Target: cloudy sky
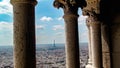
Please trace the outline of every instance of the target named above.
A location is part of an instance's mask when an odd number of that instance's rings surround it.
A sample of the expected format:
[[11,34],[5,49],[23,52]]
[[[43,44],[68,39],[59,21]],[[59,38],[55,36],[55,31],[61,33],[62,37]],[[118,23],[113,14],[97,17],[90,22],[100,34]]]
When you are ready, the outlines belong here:
[[[57,10],[59,9],[54,8],[52,4],[53,4],[53,0],[38,0],[38,5],[37,3],[35,12],[36,18],[36,43],[39,44],[48,44],[53,43],[53,40],[56,40],[56,43],[65,43],[65,38],[64,25],[64,21],[62,17],[63,15],[63,10],[61,9]],[[9,2],[9,0],[0,0],[0,45],[13,45],[13,13],[12,6]],[[79,21],[78,19],[79,23],[78,22],[79,26],[79,36],[80,42],[87,42],[88,38],[87,33],[87,27],[85,25],[85,21],[86,17],[81,15],[81,11],[79,9]]]

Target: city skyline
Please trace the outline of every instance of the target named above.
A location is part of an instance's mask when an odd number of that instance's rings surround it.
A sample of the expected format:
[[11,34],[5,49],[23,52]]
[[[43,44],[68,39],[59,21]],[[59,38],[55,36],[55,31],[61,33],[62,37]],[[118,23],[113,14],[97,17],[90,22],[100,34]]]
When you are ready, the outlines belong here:
[[[56,43],[65,43],[65,34],[64,21],[62,17],[64,15],[63,13],[63,9],[57,9],[53,7],[53,0],[37,0],[38,2],[37,6],[36,4],[35,12],[36,30],[36,44],[49,44],[53,43],[54,40],[56,40]],[[13,45],[13,11],[12,6],[8,0],[0,0],[0,45]],[[80,9],[79,12],[79,18],[78,20],[79,24],[78,22],[79,28],[79,41],[82,42],[87,42],[88,38],[87,29],[85,22],[85,20],[87,17],[82,15],[82,13]]]

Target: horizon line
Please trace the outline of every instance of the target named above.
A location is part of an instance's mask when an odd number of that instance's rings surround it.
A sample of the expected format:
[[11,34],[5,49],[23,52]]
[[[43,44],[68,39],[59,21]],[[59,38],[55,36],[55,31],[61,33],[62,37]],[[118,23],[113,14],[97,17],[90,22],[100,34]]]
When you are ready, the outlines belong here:
[[[43,43],[41,44],[35,44],[38,45],[43,45],[52,44],[54,43],[45,43],[47,44]],[[0,46],[14,46],[11,44],[12,45],[5,44],[7,45],[3,44],[0,44]],[[89,43],[87,42],[82,42],[78,44],[85,43]],[[66,44],[64,43],[55,43],[58,44]]]

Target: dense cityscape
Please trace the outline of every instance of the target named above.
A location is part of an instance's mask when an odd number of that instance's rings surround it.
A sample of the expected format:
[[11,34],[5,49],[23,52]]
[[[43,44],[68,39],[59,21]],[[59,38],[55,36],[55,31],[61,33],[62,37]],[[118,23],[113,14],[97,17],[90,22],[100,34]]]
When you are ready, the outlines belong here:
[[[56,45],[57,46],[50,45],[49,46],[47,45],[40,46],[39,44],[36,48],[36,62],[37,60],[36,64],[36,67],[39,68],[66,68],[65,65],[66,64],[65,61],[66,57],[65,56],[65,48],[63,44],[59,44],[58,46]],[[0,46],[0,68],[13,68],[13,48],[9,46]],[[80,68],[85,68],[86,63],[87,65],[88,52],[88,48],[86,43],[82,44],[81,43],[80,50]]]

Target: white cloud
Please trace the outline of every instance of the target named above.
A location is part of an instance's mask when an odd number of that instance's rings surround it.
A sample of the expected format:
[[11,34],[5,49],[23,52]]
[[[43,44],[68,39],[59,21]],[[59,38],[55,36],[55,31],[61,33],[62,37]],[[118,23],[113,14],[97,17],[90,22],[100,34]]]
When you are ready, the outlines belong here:
[[64,28],[64,26],[60,25],[54,25],[53,28],[53,30],[63,30]]
[[56,35],[60,35],[58,36],[65,34],[62,32],[57,32]]
[[54,20],[50,17],[44,16],[39,19],[42,21],[50,21]]
[[12,5],[11,5],[9,0],[2,0],[0,3],[0,14],[4,14],[11,15],[13,11],[12,9]]
[[13,23],[6,22],[2,21],[4,22],[0,22],[0,45],[12,45],[13,43]]
[[63,17],[60,17],[56,19],[59,21],[63,20]]
[[88,31],[83,31],[85,32],[79,33],[79,36],[80,42],[88,42]]
[[3,31],[8,31],[12,32],[13,30],[13,23],[6,22],[2,21],[1,23],[0,21],[0,29],[1,33]]
[[36,25],[36,29],[41,29],[42,31],[45,27],[46,26],[40,25]]
[[86,22],[86,20],[87,16],[80,15],[80,17],[78,19],[78,24],[81,25]]
[[87,42],[88,40],[88,34],[87,30],[86,21],[87,16],[85,16],[81,15],[78,19],[79,29],[79,36],[80,42]]

